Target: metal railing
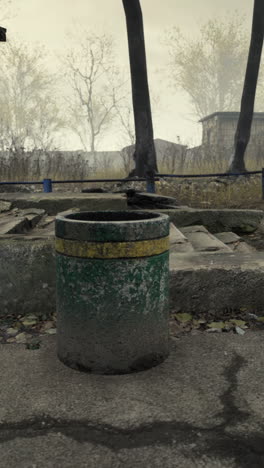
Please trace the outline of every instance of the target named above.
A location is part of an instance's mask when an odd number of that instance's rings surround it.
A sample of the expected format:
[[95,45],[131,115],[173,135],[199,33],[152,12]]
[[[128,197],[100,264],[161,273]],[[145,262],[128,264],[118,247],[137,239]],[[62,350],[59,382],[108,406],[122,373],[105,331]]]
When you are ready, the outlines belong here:
[[261,174],[262,194],[262,199],[264,199],[264,168],[261,170],[251,171],[240,173],[221,173],[199,174],[157,174],[153,182],[148,179],[144,178],[139,178],[135,177],[129,178],[113,178],[105,179],[101,178],[95,179],[55,180],[48,178],[43,179],[42,181],[0,182],[0,186],[3,185],[43,185],[43,192],[47,193],[51,193],[53,190],[53,184],[69,184],[73,183],[77,184],[88,183],[96,183],[119,182],[128,183],[133,181],[140,182],[146,182],[146,186],[147,192],[151,193],[155,193],[155,182],[162,178],[180,178],[184,179],[193,178],[225,177],[231,177],[246,176],[256,174]]

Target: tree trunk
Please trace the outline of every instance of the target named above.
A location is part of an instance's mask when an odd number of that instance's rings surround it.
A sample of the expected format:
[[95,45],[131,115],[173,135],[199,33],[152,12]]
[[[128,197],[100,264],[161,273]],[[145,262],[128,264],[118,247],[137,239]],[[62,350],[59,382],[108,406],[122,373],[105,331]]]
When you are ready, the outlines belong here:
[[154,182],[154,176],[157,171],[156,152],[153,137],[153,130],[151,110],[148,83],[146,59],[143,22],[140,0],[123,0],[123,4],[125,12],[126,18],[128,40],[130,63],[134,117],[136,142],[135,145],[135,175],[142,177],[146,177]]
[[234,153],[232,156],[230,163],[229,172],[235,173],[246,172],[244,159],[245,153],[250,137],[254,108],[255,98],[260,64],[263,44],[264,30],[264,0],[255,0],[254,3],[253,19],[250,45],[246,72],[242,97],[240,113],[236,132],[234,142]]
[[0,42],[6,42],[6,28],[0,27]]

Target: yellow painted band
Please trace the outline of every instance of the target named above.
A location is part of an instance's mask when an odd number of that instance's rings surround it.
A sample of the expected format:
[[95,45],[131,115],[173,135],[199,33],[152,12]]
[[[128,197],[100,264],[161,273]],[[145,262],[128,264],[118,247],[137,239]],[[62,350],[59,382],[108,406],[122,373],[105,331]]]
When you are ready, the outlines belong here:
[[162,254],[169,249],[169,237],[166,237],[158,239],[138,241],[122,242],[107,242],[103,243],[86,241],[81,241],[58,238],[55,239],[55,248],[57,252],[71,257],[90,258],[121,258],[144,257]]

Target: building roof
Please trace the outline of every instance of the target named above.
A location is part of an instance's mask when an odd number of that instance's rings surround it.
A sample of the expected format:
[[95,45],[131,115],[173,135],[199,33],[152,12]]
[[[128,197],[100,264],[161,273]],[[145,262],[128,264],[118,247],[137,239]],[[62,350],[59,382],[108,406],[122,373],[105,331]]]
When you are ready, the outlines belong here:
[[[213,118],[216,117],[218,117],[222,119],[238,119],[240,112],[215,112],[211,114],[207,116],[206,116],[199,120],[199,122],[203,122]],[[256,119],[263,119],[264,121],[264,112],[257,112],[253,114],[253,118]]]
[[[158,150],[165,147],[166,148],[171,146],[179,148],[187,148],[187,145],[184,145],[179,143],[173,142],[159,138],[155,138],[154,140],[154,144],[157,151]],[[135,144],[131,145],[129,145],[123,148],[122,151],[125,150],[129,149],[134,150],[135,146]]]

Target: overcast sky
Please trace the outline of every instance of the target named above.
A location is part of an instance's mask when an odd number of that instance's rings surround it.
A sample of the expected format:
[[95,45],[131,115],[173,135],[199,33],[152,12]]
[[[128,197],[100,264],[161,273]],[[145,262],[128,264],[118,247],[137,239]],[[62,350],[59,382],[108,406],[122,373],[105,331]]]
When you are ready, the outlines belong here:
[[[173,26],[177,26],[190,35],[197,31],[202,23],[210,17],[222,15],[237,10],[247,15],[249,27],[251,22],[253,7],[253,0],[161,0],[141,0],[144,20],[146,46],[150,85],[160,98],[160,105],[159,114],[154,120],[154,127],[155,137],[175,141],[178,134],[184,142],[191,144],[199,143],[200,124],[196,123],[187,99],[182,95],[174,93],[156,79],[155,69],[165,66],[167,58],[164,48],[161,44],[161,39],[164,34],[164,30]],[[71,38],[66,36],[66,32],[74,20],[84,28],[91,29],[97,32],[104,31],[110,32],[116,39],[119,46],[119,58],[122,63],[128,63],[127,41],[122,0],[12,0],[16,10],[16,16],[0,25],[7,27],[10,39],[16,36],[20,39],[32,44],[38,42],[43,44],[52,51],[57,52],[71,45]],[[103,149],[116,149],[117,142],[110,135],[103,143]]]

